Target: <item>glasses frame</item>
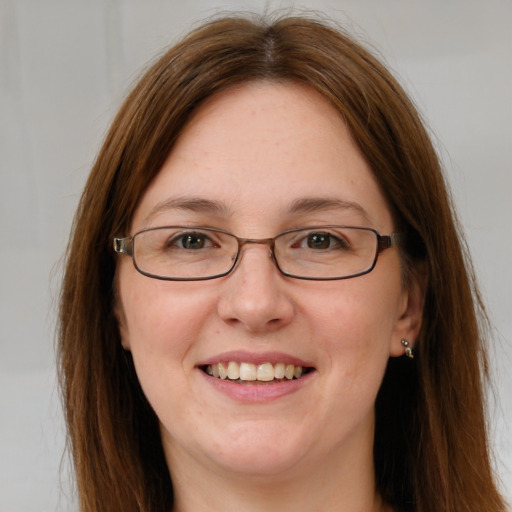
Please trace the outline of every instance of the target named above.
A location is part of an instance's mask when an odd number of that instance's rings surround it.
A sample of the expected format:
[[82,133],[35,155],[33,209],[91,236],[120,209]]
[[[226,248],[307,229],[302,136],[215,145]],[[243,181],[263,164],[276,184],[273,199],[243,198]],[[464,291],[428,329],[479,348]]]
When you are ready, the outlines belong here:
[[[278,233],[275,237],[259,239],[247,238],[242,238],[222,229],[199,226],[168,225],[141,229],[132,236],[124,237],[116,237],[112,239],[113,248],[116,253],[130,256],[137,271],[143,275],[155,279],[167,281],[202,281],[220,278],[228,275],[233,272],[241,258],[242,248],[248,244],[256,244],[269,246],[272,260],[282,275],[296,279],[316,281],[328,281],[349,279],[370,273],[375,267],[380,253],[401,243],[403,236],[399,233],[392,233],[388,235],[384,235],[372,228],[359,226],[339,225],[325,225],[295,228]],[[139,267],[134,254],[134,245],[136,237],[142,233],[170,228],[175,229],[202,230],[222,233],[233,237],[238,242],[238,250],[231,266],[226,272],[204,277],[170,277],[153,274],[144,270]],[[293,274],[283,271],[275,255],[275,239],[287,234],[305,230],[324,229],[333,229],[333,228],[356,229],[372,232],[375,236],[377,241],[375,255],[371,266],[363,271],[346,276],[338,277],[306,277]]]

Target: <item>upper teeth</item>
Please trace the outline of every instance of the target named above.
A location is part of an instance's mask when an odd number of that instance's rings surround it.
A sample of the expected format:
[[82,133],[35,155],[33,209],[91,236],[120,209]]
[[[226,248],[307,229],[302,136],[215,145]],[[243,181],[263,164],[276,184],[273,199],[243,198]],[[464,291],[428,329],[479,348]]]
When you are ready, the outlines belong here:
[[263,381],[267,382],[276,379],[281,379],[285,378],[289,380],[303,376],[303,367],[290,364],[280,363],[272,364],[267,362],[258,365],[245,362],[238,363],[234,361],[222,362],[206,366],[206,373],[214,377],[222,379],[249,381]]

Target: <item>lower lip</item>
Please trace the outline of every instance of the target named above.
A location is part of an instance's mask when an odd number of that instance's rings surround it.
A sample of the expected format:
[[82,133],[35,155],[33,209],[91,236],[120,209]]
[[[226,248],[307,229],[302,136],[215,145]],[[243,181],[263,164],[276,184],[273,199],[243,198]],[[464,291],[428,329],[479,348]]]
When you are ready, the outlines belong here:
[[253,383],[244,384],[240,384],[233,381],[220,379],[210,376],[198,369],[208,384],[221,393],[236,401],[250,403],[261,403],[273,401],[299,391],[302,387],[308,383],[316,372],[312,371],[298,379],[286,380],[274,383],[252,384]]

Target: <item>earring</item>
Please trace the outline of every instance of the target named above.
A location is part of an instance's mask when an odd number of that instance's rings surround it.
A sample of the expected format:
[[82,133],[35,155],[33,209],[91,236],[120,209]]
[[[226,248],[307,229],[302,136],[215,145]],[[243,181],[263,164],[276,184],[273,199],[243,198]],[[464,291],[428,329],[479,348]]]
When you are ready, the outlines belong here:
[[405,354],[408,358],[413,359],[414,357],[413,351],[408,341],[404,339],[402,339],[401,342],[405,349]]

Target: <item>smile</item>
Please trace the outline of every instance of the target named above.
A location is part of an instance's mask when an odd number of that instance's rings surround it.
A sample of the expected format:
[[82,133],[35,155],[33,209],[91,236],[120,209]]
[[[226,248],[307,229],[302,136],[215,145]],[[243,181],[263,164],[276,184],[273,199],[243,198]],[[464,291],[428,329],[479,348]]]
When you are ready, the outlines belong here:
[[268,383],[275,382],[280,382],[288,380],[299,379],[313,369],[296,365],[283,363],[280,362],[275,364],[267,362],[260,364],[256,364],[244,362],[229,361],[206,365],[201,368],[206,374],[217,379],[235,381],[239,383],[260,382]]

